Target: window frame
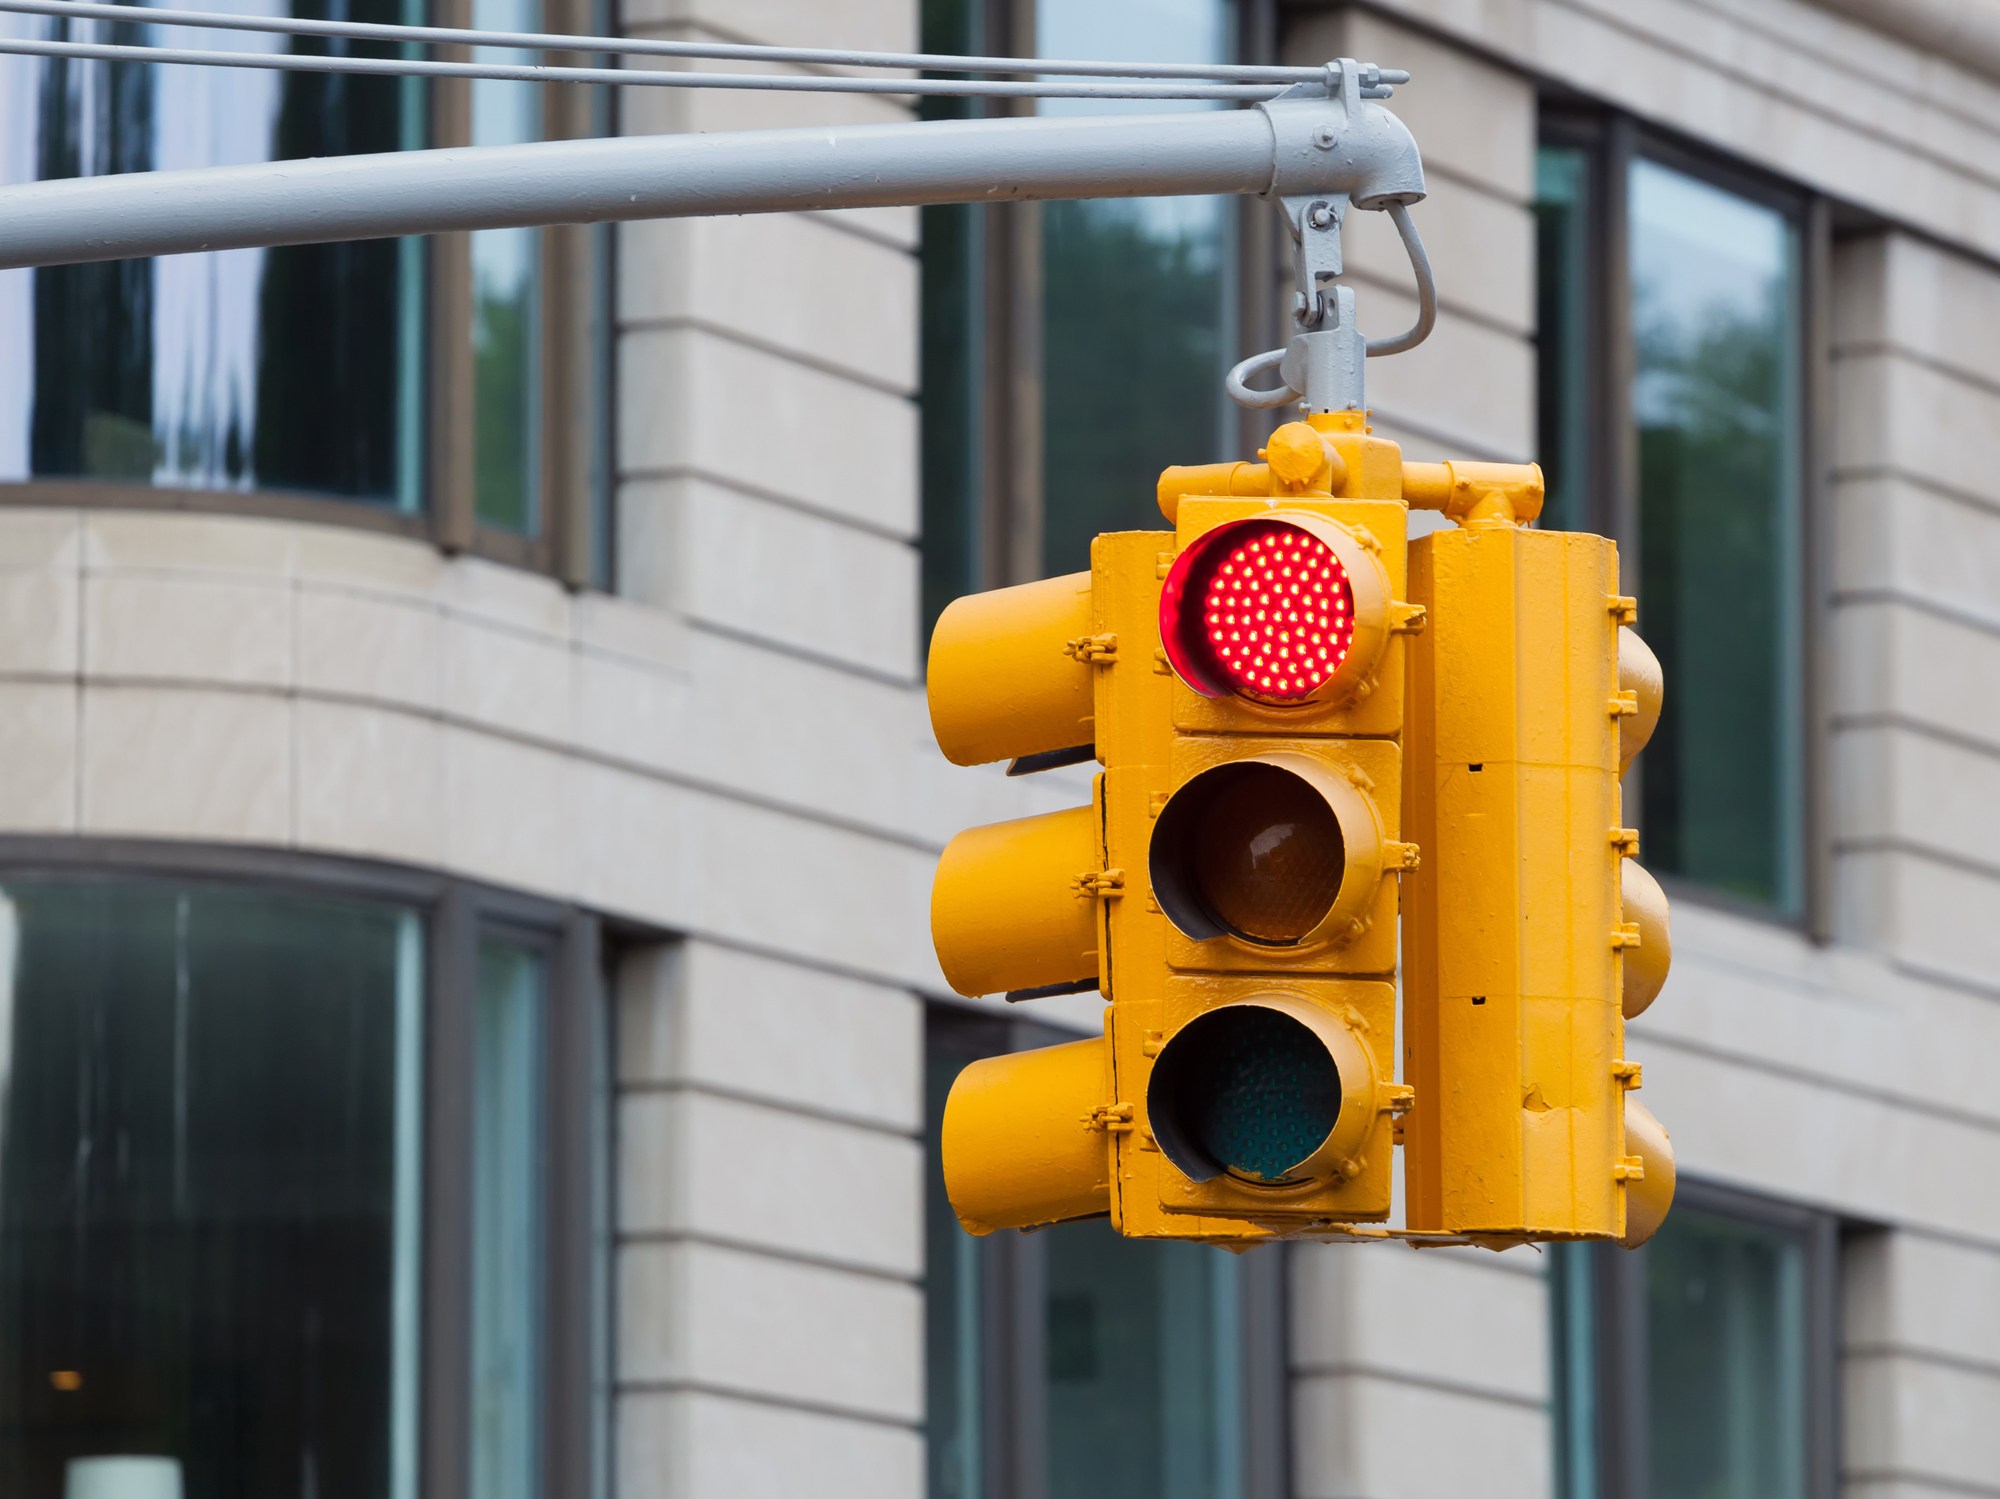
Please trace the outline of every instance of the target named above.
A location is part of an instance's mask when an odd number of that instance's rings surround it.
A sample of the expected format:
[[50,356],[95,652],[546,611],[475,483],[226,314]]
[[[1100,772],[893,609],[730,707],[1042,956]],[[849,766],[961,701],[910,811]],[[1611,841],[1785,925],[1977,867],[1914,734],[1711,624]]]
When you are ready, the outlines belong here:
[[[1557,1336],[1558,1388],[1568,1381],[1588,1379],[1595,1394],[1589,1434],[1596,1472],[1595,1492],[1578,1493],[1567,1466],[1572,1432],[1561,1409],[1556,1412],[1558,1492],[1565,1499],[1652,1499],[1648,1460],[1649,1385],[1644,1251],[1628,1252],[1609,1242],[1568,1246],[1588,1266],[1589,1283],[1584,1292],[1591,1324],[1585,1335],[1592,1369],[1586,1371],[1569,1368],[1563,1337]],[[1840,1220],[1829,1212],[1683,1176],[1677,1183],[1674,1206],[1751,1225],[1800,1234],[1805,1244],[1805,1499],[1837,1499],[1839,1487]],[[1561,1309],[1556,1307],[1555,1327],[1563,1328]]]
[[547,1499],[604,1492],[607,1445],[609,1340],[601,1305],[608,1292],[609,1152],[609,986],[605,976],[612,934],[595,913],[518,892],[387,863],[295,852],[152,840],[0,835],[0,879],[43,877],[77,881],[134,879],[395,903],[416,910],[424,924],[422,1213],[418,1369],[418,1492],[426,1499],[469,1499],[472,1015],[479,940],[488,934],[538,947],[548,955],[541,1151],[543,1234],[540,1418],[540,1494]]
[[[1042,1416],[1047,1364],[1046,1319],[1047,1240],[1032,1231],[998,1231],[978,1241],[981,1266],[979,1293],[981,1494],[993,1499],[1042,1499],[1047,1462],[1047,1434]],[[1238,1317],[1242,1335],[1242,1375],[1238,1398],[1243,1465],[1238,1492],[1240,1499],[1284,1499],[1290,1492],[1289,1306],[1288,1245],[1281,1242],[1238,1258]],[[944,1037],[958,1050],[995,1055],[1083,1039],[1077,1031],[970,1006],[930,1001],[925,1004],[925,1056]],[[925,1120],[926,1156],[930,1154],[937,1121]],[[927,1317],[932,1291],[927,1279],[925,1290]]]
[[[1638,430],[1629,413],[1638,359],[1631,314],[1628,187],[1632,162],[1642,158],[1780,212],[1794,223],[1799,237],[1799,416],[1794,455],[1798,477],[1797,670],[1801,673],[1798,718],[1800,908],[1792,913],[1665,873],[1658,876],[1670,897],[1803,932],[1820,944],[1833,937],[1831,765],[1832,661],[1832,558],[1831,257],[1834,210],[1827,198],[1697,142],[1572,95],[1550,91],[1540,100],[1537,144],[1581,149],[1587,160],[1585,335],[1584,525],[1618,544],[1622,592],[1636,593],[1640,567]],[[1643,761],[1627,773],[1627,805],[1639,804]]]
[[[465,553],[553,576],[572,590],[611,587],[612,349],[605,319],[611,310],[613,237],[604,225],[563,225],[541,229],[538,365],[539,524],[531,536],[479,523],[474,515],[470,252],[465,231],[421,237],[423,336],[419,429],[423,507],[414,514],[373,502],[281,488],[229,491],[69,477],[0,482],[0,506],[214,513],[346,526],[428,542],[448,554]],[[544,139],[574,139],[614,133],[611,90],[597,85],[543,83]],[[465,145],[470,137],[470,80],[440,78],[422,88],[425,144],[434,147]],[[545,31],[589,34],[603,23],[603,0],[546,0]],[[471,0],[432,0],[430,25],[469,27]],[[584,53],[550,53],[551,66],[583,66],[593,59]],[[440,60],[470,61],[470,48],[438,47]]]

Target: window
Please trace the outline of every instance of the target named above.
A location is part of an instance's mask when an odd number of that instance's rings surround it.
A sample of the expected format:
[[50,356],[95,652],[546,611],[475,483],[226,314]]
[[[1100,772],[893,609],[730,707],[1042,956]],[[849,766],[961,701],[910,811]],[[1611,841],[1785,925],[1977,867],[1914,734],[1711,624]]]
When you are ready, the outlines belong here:
[[[923,396],[924,584],[927,623],[959,594],[1088,568],[1090,539],[1101,530],[1162,529],[1154,492],[1161,467],[1224,458],[1235,445],[1239,417],[1222,390],[1222,376],[1238,354],[1237,204],[1217,197],[931,207],[923,211]],[[1222,0],[1041,0],[1033,6],[929,0],[924,9],[925,47],[935,51],[1207,62],[1227,58],[1234,49],[1235,8]],[[1155,101],[1043,100],[1041,113],[1172,108]],[[966,112],[966,102],[927,105],[929,113]]]
[[1830,1499],[1835,1483],[1833,1453],[1835,1224],[1823,1215],[1684,1182],[1668,1219],[1654,1239],[1636,1252],[1603,1245],[1557,1245],[1551,1258],[1558,1402],[1558,1465],[1564,1499]]
[[[568,227],[225,252],[0,273],[0,500],[39,504],[161,505],[284,514],[386,528],[559,573],[574,585],[605,582],[608,357],[603,332],[605,233]],[[0,182],[420,148],[428,144],[511,144],[604,129],[609,106],[578,86],[402,79],[19,58],[0,61]],[[588,0],[363,0],[337,9],[342,19],[564,31],[584,19]],[[153,27],[159,45],[396,55],[395,45]],[[75,40],[143,41],[132,22],[0,17],[8,32]],[[289,0],[293,15],[334,15],[321,0]]]
[[588,1492],[594,1438],[591,1226],[597,1176],[588,1117],[597,1104],[595,990],[563,975],[589,972],[595,927],[539,904],[426,879],[358,874],[334,861],[152,848],[138,853],[78,840],[10,841],[0,852],[0,1490],[34,1499],[84,1492],[192,1496],[271,1492],[494,1499]]
[[1198,1245],[1125,1240],[1101,1219],[976,1239],[961,1230],[945,1196],[937,1149],[938,1126],[952,1079],[970,1061],[997,1051],[1071,1039],[1037,1026],[934,1008],[928,1028],[927,1082],[930,1153],[927,1185],[928,1491],[932,1499],[1006,1499],[1031,1492],[1055,1499],[1275,1499],[1286,1490],[1281,1248],[1265,1248],[1240,1257]]
[[1804,911],[1803,411],[1801,202],[1776,189],[1732,180],[1627,130],[1555,121],[1538,157],[1540,443],[1550,491],[1544,524],[1602,530],[1620,541],[1626,589],[1639,597],[1641,633],[1661,659],[1668,687],[1662,721],[1627,783],[1626,816],[1640,827],[1648,867],[1750,908],[1794,918]]

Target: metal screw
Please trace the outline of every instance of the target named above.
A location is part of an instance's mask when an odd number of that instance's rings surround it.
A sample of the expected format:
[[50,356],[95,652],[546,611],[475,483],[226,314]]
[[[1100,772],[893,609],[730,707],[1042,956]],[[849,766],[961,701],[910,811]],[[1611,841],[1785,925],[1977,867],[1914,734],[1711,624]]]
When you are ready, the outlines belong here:
[[1332,226],[1335,221],[1334,215],[1328,204],[1314,204],[1308,212],[1307,221],[1310,227],[1316,230],[1324,230]]
[[1332,150],[1338,141],[1338,132],[1332,124],[1323,122],[1314,127],[1312,138],[1315,145],[1321,150]]

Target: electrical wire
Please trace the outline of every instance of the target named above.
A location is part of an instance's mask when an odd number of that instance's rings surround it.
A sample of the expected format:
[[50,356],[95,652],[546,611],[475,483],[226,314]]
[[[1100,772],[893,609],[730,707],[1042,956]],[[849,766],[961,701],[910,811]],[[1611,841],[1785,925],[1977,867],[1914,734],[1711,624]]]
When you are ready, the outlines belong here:
[[[1291,84],[1329,81],[1329,68],[1232,64],[1106,62],[807,48],[541,33],[522,33],[188,11],[76,0],[0,0],[0,12],[155,26],[173,25],[406,44],[472,46],[531,51],[787,63],[819,67],[869,67],[939,72],[1027,74],[1022,80],[932,79],[870,80],[837,75],[666,74],[656,70],[552,68],[524,65],[314,57],[298,54],[249,54],[0,37],[0,53],[124,60],[145,52],[147,61],[304,70],[585,82],[880,93],[1111,98],[1262,99]],[[1406,72],[1367,68],[1365,83],[1371,95],[1387,94],[1384,85],[1408,81]],[[1065,76],[1094,80],[1080,85],[1056,82]],[[388,67],[356,67],[359,62],[388,63]],[[1178,80],[1128,83],[1101,80]]]

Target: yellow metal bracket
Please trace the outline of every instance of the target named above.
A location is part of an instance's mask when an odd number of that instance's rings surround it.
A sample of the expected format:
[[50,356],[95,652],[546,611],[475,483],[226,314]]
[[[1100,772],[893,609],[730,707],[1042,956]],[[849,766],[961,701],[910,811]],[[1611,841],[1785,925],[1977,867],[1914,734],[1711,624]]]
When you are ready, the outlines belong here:
[[1421,851],[1418,844],[1386,841],[1382,845],[1384,870],[1399,869],[1413,872],[1421,865]]
[[1642,944],[1639,926],[1635,923],[1628,923],[1615,928],[1611,934],[1610,945],[1615,949],[1626,949],[1637,948]]
[[1124,892],[1124,873],[1122,869],[1108,869],[1094,872],[1087,871],[1074,877],[1071,885],[1079,895],[1100,899],[1109,899],[1121,896]]
[[1393,600],[1389,605],[1390,633],[1417,634],[1424,630],[1428,621],[1427,611],[1424,605]]
[[1624,828],[1615,828],[1610,831],[1610,840],[1621,858],[1637,858],[1639,850],[1639,836],[1636,829]]
[[1642,1087],[1643,1071],[1641,1064],[1623,1060],[1612,1062],[1611,1071],[1622,1087],[1628,1090],[1637,1090]]
[[1608,607],[1617,624],[1627,626],[1637,626],[1637,600],[1633,596],[1614,596],[1608,597]]
[[1097,635],[1081,637],[1067,641],[1063,647],[1063,655],[1086,664],[1109,664],[1117,661],[1117,636],[1111,632]]
[[1130,1132],[1134,1127],[1135,1108],[1131,1103],[1099,1104],[1082,1120],[1087,1129],[1112,1133]]
[[1608,700],[1608,715],[1615,718],[1638,715],[1640,710],[1637,690],[1625,690],[1615,694]]
[[1643,1181],[1646,1175],[1642,1156],[1626,1156],[1620,1158],[1612,1169],[1613,1180],[1631,1183]]

